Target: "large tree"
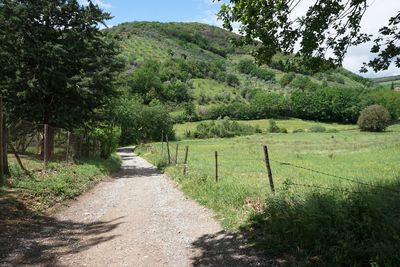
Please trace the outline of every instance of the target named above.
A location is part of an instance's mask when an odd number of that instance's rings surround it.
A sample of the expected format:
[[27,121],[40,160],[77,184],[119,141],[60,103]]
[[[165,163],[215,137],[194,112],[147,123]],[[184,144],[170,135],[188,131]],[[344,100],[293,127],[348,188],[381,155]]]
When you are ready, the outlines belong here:
[[104,12],[89,0],[87,5],[81,5],[75,0],[0,0],[0,90],[5,99],[8,113],[17,119],[23,119],[37,123],[46,123],[58,127],[71,128],[78,127],[93,118],[93,114],[107,102],[116,93],[112,85],[115,72],[119,70],[121,66],[116,57],[119,52],[114,42],[108,38],[98,27],[110,18],[110,14]]
[[[253,53],[260,63],[270,63],[274,55],[279,53],[296,54],[296,59],[311,70],[317,70],[321,68],[341,65],[348,48],[371,40],[372,36],[362,33],[360,23],[368,7],[368,0],[313,0],[304,16],[296,17],[296,10],[301,4],[306,4],[306,0],[230,0],[228,4],[223,4],[218,16],[223,20],[225,28],[232,30],[235,23],[239,24],[239,30],[242,36],[240,43],[258,46]],[[364,64],[363,71],[371,68],[375,71],[386,70],[392,62],[400,68],[400,47],[398,43],[400,36],[400,30],[398,26],[400,22],[400,12],[394,17],[390,18],[388,24],[379,30],[379,36],[375,39],[371,52],[376,53],[376,58]]]

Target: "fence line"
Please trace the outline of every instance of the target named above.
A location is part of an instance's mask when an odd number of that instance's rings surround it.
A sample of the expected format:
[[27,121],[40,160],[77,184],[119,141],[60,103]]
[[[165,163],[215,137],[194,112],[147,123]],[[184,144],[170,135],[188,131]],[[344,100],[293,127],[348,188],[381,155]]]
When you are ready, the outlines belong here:
[[3,138],[0,137],[0,147],[4,146],[5,150],[1,150],[0,157],[4,155],[8,159],[4,161],[0,161],[0,169],[4,166],[4,170],[8,170],[9,167],[3,164],[12,163],[15,157],[16,162],[24,172],[29,173],[30,171],[46,169],[49,162],[68,162],[73,159],[99,155],[101,150],[101,143],[87,133],[74,133],[66,129],[54,127],[50,125],[34,123],[23,120],[12,121],[10,118],[10,123],[3,122],[3,127],[6,129]]
[[[388,191],[392,192],[391,196],[399,197],[396,194],[400,194],[400,191],[369,183],[360,181],[360,178],[351,178],[316,170],[296,164],[289,162],[285,162],[277,160],[272,159],[267,155],[263,158],[246,158],[240,159],[229,157],[225,157],[225,154],[215,150],[214,155],[215,158],[213,162],[214,162],[215,177],[216,183],[221,178],[219,174],[221,169],[219,167],[223,165],[226,160],[233,161],[238,160],[238,162],[249,161],[254,161],[266,164],[268,178],[270,183],[271,191],[275,192],[274,183],[271,172],[272,166],[266,161],[270,161],[285,166],[296,168],[326,176],[364,186],[367,186],[376,189],[381,190],[384,192]],[[335,191],[353,193],[363,193],[360,191],[356,191],[347,189],[342,187],[339,190],[338,188],[326,187],[313,184],[303,184],[290,182],[287,184],[294,186],[298,186],[312,188]],[[187,156],[186,154],[184,164],[184,174],[186,174],[186,170],[188,166],[187,161]],[[212,171],[210,171],[209,175],[212,175]],[[212,169],[211,164],[209,169]],[[257,171],[258,174],[262,172]],[[188,149],[188,146],[185,147]]]

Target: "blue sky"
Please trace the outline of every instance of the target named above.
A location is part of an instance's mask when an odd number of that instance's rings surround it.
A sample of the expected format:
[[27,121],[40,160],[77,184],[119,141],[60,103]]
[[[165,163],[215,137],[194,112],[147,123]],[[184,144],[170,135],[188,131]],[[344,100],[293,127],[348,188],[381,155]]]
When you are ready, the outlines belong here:
[[217,23],[215,15],[219,9],[220,3],[213,3],[212,0],[95,0],[92,2],[96,3],[105,10],[113,15],[115,17],[107,23],[110,26],[114,26],[120,23],[130,21],[150,21],[173,22],[189,22],[196,21],[216,25]]
[[[220,2],[215,3],[211,0],[91,0],[96,4],[115,17],[106,23],[110,26],[114,26],[123,22],[136,21],[186,22],[193,22],[193,21],[205,23],[221,27],[221,22],[217,20],[216,15],[220,6]],[[379,28],[387,23],[388,18],[396,14],[400,9],[400,0],[369,0],[370,7],[363,18],[362,25],[363,32],[372,34],[376,34]],[[350,48],[343,64],[345,68],[357,73],[363,63],[372,58],[372,56],[369,52],[372,44],[365,44],[360,46]],[[370,72],[362,76],[372,77],[394,75],[400,75],[400,70],[392,66],[389,70],[378,73]],[[308,9],[308,5],[316,1],[314,0],[303,0],[301,5],[296,8],[299,16]],[[79,0],[82,4],[87,0]]]

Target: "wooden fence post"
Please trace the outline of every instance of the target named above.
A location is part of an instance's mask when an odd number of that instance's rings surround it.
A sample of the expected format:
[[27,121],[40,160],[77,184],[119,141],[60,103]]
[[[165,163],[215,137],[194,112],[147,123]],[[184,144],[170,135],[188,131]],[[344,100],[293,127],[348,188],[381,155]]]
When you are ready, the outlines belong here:
[[217,183],[218,181],[218,153],[219,152],[215,151],[215,177]]
[[269,158],[268,152],[268,148],[267,145],[264,145],[264,154],[266,167],[269,180],[269,182],[272,193],[275,193],[274,183],[271,168]]
[[162,129],[161,139],[162,145],[162,149],[161,154],[163,157],[164,149],[164,133]]
[[67,137],[66,152],[66,161],[69,161],[70,155],[69,157],[70,148],[70,144],[71,134],[69,130],[67,133]]
[[175,161],[175,165],[178,165],[178,154],[179,144],[176,144],[176,148]]
[[3,125],[4,121],[3,110],[3,98],[4,97],[0,96],[0,126],[1,124],[0,131],[0,142],[1,146],[0,153],[0,185],[3,185],[4,183],[4,156],[5,158],[3,146],[4,138]]
[[44,168],[47,169],[48,161],[48,124],[44,124],[44,134],[43,132],[44,137],[43,142],[43,152],[44,164]]
[[167,152],[168,160],[168,165],[171,165],[171,158],[169,144],[168,135],[166,135]]
[[186,175],[187,168],[188,154],[188,146],[186,146],[185,151],[184,167],[183,174]]
[[83,137],[84,136],[80,135],[79,140],[78,155],[80,159],[82,156],[82,152],[83,148],[82,150],[83,142]]

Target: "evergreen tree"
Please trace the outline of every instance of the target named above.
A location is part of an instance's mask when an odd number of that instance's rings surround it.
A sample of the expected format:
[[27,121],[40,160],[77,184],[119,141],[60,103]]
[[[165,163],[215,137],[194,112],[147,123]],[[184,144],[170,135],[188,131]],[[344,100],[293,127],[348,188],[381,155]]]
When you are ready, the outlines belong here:
[[99,29],[100,25],[110,18],[110,14],[104,12],[89,0],[88,5],[81,5],[75,0],[0,0],[0,25],[2,25],[0,32],[0,90],[5,99],[7,111],[17,119],[23,119],[37,123],[44,123],[59,127],[70,128],[78,127],[84,123],[93,119],[96,110],[104,106],[110,98],[116,94],[113,84],[114,74],[123,66],[116,58],[118,50],[114,42],[106,37],[104,33]]

